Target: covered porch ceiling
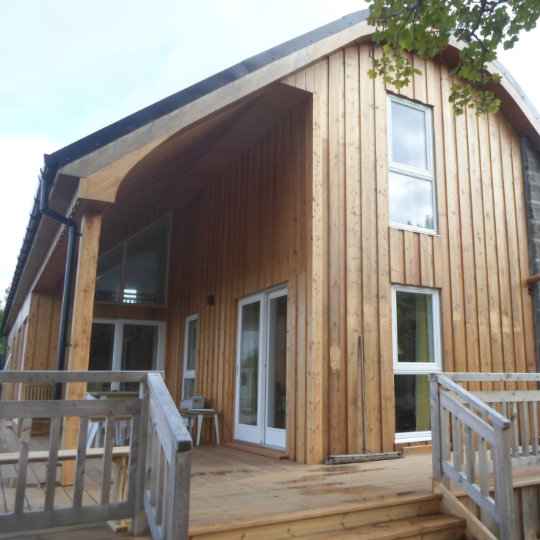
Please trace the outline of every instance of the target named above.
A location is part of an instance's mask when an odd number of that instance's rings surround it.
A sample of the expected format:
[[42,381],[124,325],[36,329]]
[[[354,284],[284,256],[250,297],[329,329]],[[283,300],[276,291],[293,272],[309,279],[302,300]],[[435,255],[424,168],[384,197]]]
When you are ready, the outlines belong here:
[[185,207],[199,193],[206,188],[222,171],[235,162],[248,147],[272,129],[281,119],[303,103],[308,103],[312,95],[281,83],[272,86],[263,93],[242,101],[169,138],[150,153],[128,172],[119,188],[115,203],[111,204],[104,213],[102,232],[104,236],[117,228],[125,215],[149,205],[159,206],[164,212]]

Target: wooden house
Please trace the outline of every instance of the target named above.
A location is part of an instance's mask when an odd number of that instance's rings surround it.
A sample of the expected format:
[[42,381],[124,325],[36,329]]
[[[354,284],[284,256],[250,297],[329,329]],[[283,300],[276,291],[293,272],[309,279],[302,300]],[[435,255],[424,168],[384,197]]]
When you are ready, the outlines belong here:
[[[540,346],[539,293],[525,281],[540,270],[540,121],[515,84],[498,65],[504,80],[494,89],[502,101],[500,113],[477,117],[472,111],[456,117],[448,100],[456,54],[452,47],[438,61],[413,60],[422,72],[400,93],[369,77],[372,30],[365,21],[367,12],[358,12],[240,63],[45,157],[40,185],[9,296],[2,332],[8,336],[7,370],[55,370],[68,239],[65,225],[40,214],[40,194],[54,211],[73,220],[81,233],[75,253],[75,280],[68,334],[68,370],[162,369],[173,400],[200,394],[220,413],[222,440],[274,447],[299,463],[320,463],[332,455],[394,451],[398,446],[430,441],[428,372],[537,372]],[[5,388],[3,398],[16,397],[17,387]]]

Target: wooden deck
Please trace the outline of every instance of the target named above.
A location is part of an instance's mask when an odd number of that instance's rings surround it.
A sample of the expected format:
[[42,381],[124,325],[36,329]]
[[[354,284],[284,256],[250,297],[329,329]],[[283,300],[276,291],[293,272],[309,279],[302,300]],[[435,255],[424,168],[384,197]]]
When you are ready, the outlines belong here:
[[[362,509],[372,511],[412,501],[423,506],[432,504],[431,477],[431,454],[412,455],[401,459],[342,465],[301,465],[287,460],[261,456],[224,445],[203,444],[193,450],[192,459],[190,525],[190,538],[239,538],[245,535],[237,531],[248,529],[253,531],[245,538],[274,538],[273,532],[262,533],[255,531],[255,525],[270,527],[270,531],[283,531],[289,522],[338,519],[345,513],[350,516]],[[78,540],[100,540],[129,536],[129,534],[116,535],[103,526],[86,526],[79,529],[74,528],[36,533],[19,537],[34,540],[68,539],[76,535]],[[44,498],[43,490],[44,466],[40,464],[31,464],[31,473],[27,480],[26,503],[29,509],[42,507]],[[14,466],[1,466],[0,471],[0,512],[12,506],[16,485],[16,471]],[[89,460],[86,473],[84,497],[89,500],[99,500],[100,460]],[[13,427],[4,425],[0,437],[0,452],[15,451],[18,445]],[[59,503],[71,504],[72,488],[58,486],[56,495]],[[43,449],[45,444],[34,437],[35,445],[32,449]],[[390,514],[384,513],[383,520],[394,519]],[[317,530],[320,523],[310,525]]]
[[343,465],[303,465],[285,460],[269,458],[231,448],[225,446],[203,445],[193,450],[190,521],[190,532],[204,528],[213,528],[226,523],[243,520],[269,520],[285,514],[309,514],[320,510],[352,508],[367,502],[429,494],[431,493],[431,454],[419,454],[400,459]]

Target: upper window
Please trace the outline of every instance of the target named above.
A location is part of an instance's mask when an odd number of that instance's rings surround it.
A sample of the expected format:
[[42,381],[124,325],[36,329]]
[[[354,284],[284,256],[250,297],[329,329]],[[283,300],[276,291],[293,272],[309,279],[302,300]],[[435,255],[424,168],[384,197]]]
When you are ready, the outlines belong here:
[[165,218],[156,222],[101,256],[98,262],[95,297],[96,301],[130,304],[155,305],[164,305],[166,297],[167,271],[170,219]]
[[423,232],[436,232],[436,218],[432,123],[432,116],[430,108],[393,96],[388,96],[389,124],[389,184],[390,218],[392,226]]

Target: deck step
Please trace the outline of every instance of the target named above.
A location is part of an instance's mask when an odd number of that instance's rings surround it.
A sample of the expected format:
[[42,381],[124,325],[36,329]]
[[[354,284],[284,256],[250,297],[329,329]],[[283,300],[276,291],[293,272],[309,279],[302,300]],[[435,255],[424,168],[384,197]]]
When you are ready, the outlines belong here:
[[[270,516],[263,518],[220,523],[215,523],[209,526],[190,527],[189,536],[190,540],[210,540],[214,539],[227,540],[237,539],[250,540],[273,540],[289,538],[342,538],[352,538],[350,531],[358,534],[365,529],[365,535],[358,538],[434,538],[449,539],[460,538],[463,533],[464,521],[453,517],[440,514],[440,495],[430,493],[421,495],[380,500],[352,505]],[[445,528],[450,528],[455,524],[457,532],[446,535]],[[407,537],[407,531],[412,531]]]
[[316,535],[302,536],[298,538],[311,538],[315,540],[349,540],[353,539],[358,540],[385,540],[408,539],[437,540],[458,540],[464,538],[465,520],[447,514],[438,513],[427,516],[419,516],[411,518],[372,524],[360,527],[349,529],[324,532]]

